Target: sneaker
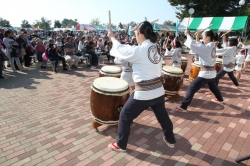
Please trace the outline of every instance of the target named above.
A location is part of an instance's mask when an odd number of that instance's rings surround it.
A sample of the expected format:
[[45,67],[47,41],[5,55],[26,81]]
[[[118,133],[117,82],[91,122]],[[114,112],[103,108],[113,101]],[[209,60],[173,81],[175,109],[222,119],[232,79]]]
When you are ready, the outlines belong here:
[[112,143],[107,146],[110,148],[111,148],[111,150],[115,151],[124,152],[127,150],[124,150],[118,147],[116,143]]
[[214,102],[216,103],[219,103],[224,104],[224,101],[218,101],[215,97],[215,99],[210,100]]
[[67,68],[63,68],[64,71],[68,71],[68,69]]
[[58,73],[58,71],[56,69],[52,70],[56,73]]
[[174,144],[169,143],[166,138],[166,135],[165,137],[164,135],[163,140],[170,148],[174,148]]
[[184,109],[183,109],[180,107],[176,107],[174,110],[174,111],[179,112],[183,112],[183,113],[188,111]]
[[75,65],[72,65],[72,68],[79,68]]

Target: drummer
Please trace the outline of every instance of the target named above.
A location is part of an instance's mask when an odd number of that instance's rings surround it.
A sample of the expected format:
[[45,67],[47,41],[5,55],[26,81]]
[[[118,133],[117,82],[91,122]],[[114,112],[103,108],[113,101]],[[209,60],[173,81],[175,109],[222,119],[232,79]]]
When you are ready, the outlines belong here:
[[111,55],[117,57],[133,64],[132,66],[133,72],[133,79],[135,83],[135,91],[133,92],[121,111],[118,126],[118,137],[117,142],[109,144],[109,148],[113,150],[122,152],[126,151],[126,149],[130,132],[130,126],[134,119],[140,115],[147,108],[151,107],[158,121],[161,125],[163,129],[164,135],[163,140],[170,148],[174,148],[175,140],[173,129],[173,125],[171,121],[165,108],[164,93],[164,89],[162,85],[162,79],[161,75],[162,67],[162,56],[158,53],[156,43],[157,38],[157,34],[153,30],[152,26],[149,22],[145,21],[136,26],[134,30],[138,44],[138,46],[132,46],[120,44],[115,38],[115,35],[109,30],[108,36],[113,43],[113,47],[111,51]]
[[246,45],[240,40],[242,39],[239,39],[239,43],[243,46],[241,47],[247,49],[246,52],[247,54],[245,58],[243,70],[241,71],[245,72],[245,71],[248,67],[248,66],[250,63],[250,45]]
[[132,64],[126,61],[116,57],[114,60],[114,63],[117,64],[121,64],[122,66],[122,70],[121,77],[119,77],[123,80],[127,81],[127,82],[133,91],[135,89],[135,85],[132,77],[133,70],[132,69]]
[[167,49],[166,48],[165,56],[172,56],[172,66],[176,67],[181,68],[182,63],[181,59],[182,47],[180,42],[175,38],[171,43],[171,47],[172,47],[170,51]]
[[229,38],[228,41],[227,47],[222,49],[216,49],[216,55],[223,55],[222,63],[224,67],[218,72],[215,79],[216,79],[216,83],[218,87],[219,81],[226,73],[227,73],[229,77],[232,81],[235,84],[231,87],[236,88],[240,85],[239,84],[236,78],[233,73],[235,65],[235,59],[237,48],[238,47],[236,47],[238,43],[236,38]]
[[203,32],[203,42],[204,43],[200,42],[199,37],[201,32],[199,30],[196,34],[196,41],[193,41],[190,35],[190,31],[186,31],[187,39],[185,43],[185,45],[193,50],[194,52],[199,54],[200,58],[200,71],[198,75],[190,85],[187,91],[185,98],[182,102],[181,106],[180,107],[176,107],[175,111],[182,112],[187,112],[187,108],[191,102],[195,93],[202,87],[206,84],[208,84],[209,88],[213,93],[215,95],[216,99],[212,99],[212,101],[220,103],[223,103],[223,99],[221,93],[216,84],[215,80],[216,72],[215,67],[214,67],[216,62],[215,49],[214,36],[213,32],[210,30]]

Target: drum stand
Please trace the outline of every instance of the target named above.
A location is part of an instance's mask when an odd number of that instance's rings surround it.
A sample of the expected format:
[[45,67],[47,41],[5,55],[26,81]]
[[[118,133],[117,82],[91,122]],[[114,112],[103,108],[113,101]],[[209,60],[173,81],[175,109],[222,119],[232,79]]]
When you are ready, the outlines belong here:
[[[104,124],[101,124],[95,121],[92,122],[92,127],[97,131],[95,132],[99,132],[98,127],[102,126]],[[118,127],[118,124],[113,125],[117,127]]]

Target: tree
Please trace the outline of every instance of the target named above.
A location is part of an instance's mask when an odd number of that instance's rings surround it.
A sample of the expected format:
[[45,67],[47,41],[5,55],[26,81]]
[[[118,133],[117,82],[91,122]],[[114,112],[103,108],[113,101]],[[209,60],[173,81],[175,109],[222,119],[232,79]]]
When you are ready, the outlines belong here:
[[176,26],[176,23],[172,21],[166,21],[162,24],[169,26]]
[[11,27],[10,22],[9,21],[4,19],[0,17],[0,26],[7,27]]
[[47,20],[46,18],[42,17],[41,20],[36,20],[34,24],[35,29],[36,28],[40,28],[45,30],[49,30],[51,27],[50,28],[51,24],[51,20]]
[[63,28],[75,26],[78,24],[79,24],[77,20],[78,19],[72,20],[73,19],[68,19],[64,18],[62,21],[62,23],[61,23]]
[[100,18],[94,18],[96,19],[92,19],[90,23],[90,24],[95,26],[99,26],[101,23],[99,19]]
[[78,19],[72,20],[70,18],[70,21],[68,25],[70,27],[74,26],[74,27],[79,24],[77,20]]
[[[203,1],[199,0],[192,0],[191,2],[186,0],[168,0],[171,5],[177,9],[177,11],[176,13],[178,18],[181,20],[186,17],[190,17],[189,16],[188,10],[193,7],[195,11],[193,15],[191,16],[196,17],[207,17],[226,16],[238,16],[239,14],[240,7],[239,2],[239,0],[223,0],[223,3],[222,1],[214,0],[207,0]],[[247,4],[247,1],[250,2],[250,0],[245,0]]]
[[133,21],[132,21],[128,23],[128,26],[132,26],[133,27],[138,26],[136,25],[138,24]]
[[59,20],[55,20],[54,23],[54,28],[61,28],[62,26],[62,25]]
[[31,28],[31,26],[27,20],[23,20],[21,26],[23,28]]

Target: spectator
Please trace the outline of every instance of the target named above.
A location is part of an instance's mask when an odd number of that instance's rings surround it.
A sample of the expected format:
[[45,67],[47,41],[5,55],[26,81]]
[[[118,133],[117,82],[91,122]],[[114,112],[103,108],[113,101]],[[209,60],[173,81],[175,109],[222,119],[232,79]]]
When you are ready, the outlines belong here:
[[3,41],[7,49],[6,52],[7,54],[10,59],[10,64],[12,68],[13,72],[16,72],[16,67],[15,69],[14,61],[16,62],[18,67],[21,72],[23,68],[20,62],[20,58],[19,60],[20,55],[19,46],[15,39],[15,36],[13,32],[9,30],[8,29],[5,33],[5,39],[4,37]]
[[91,68],[96,68],[96,67],[98,64],[98,58],[96,54],[95,53],[95,49],[93,41],[90,41],[86,47],[86,51],[89,55],[90,53],[90,55],[89,59]]
[[[65,54],[65,58],[69,65],[69,67],[76,68],[77,68],[79,60],[80,60],[78,56],[74,55],[75,49],[75,48],[72,42],[72,38],[71,37],[67,37],[66,42],[66,44],[64,46]],[[71,67],[72,62],[73,64]],[[74,64],[73,62],[74,60]]]
[[35,51],[37,58],[38,62],[43,64],[41,64],[41,69],[46,69],[46,65],[47,61],[43,60],[42,56],[43,54],[44,52],[45,54],[46,49],[42,42],[43,41],[39,39],[37,42],[37,45],[35,47]]
[[66,63],[65,58],[61,56],[58,52],[60,50],[60,46],[55,45],[53,44],[49,44],[49,46],[48,53],[47,53],[50,60],[51,61],[55,61],[54,66],[54,72],[57,73],[57,69],[58,61],[61,60],[63,64],[63,70],[67,71],[68,69],[66,67]]

